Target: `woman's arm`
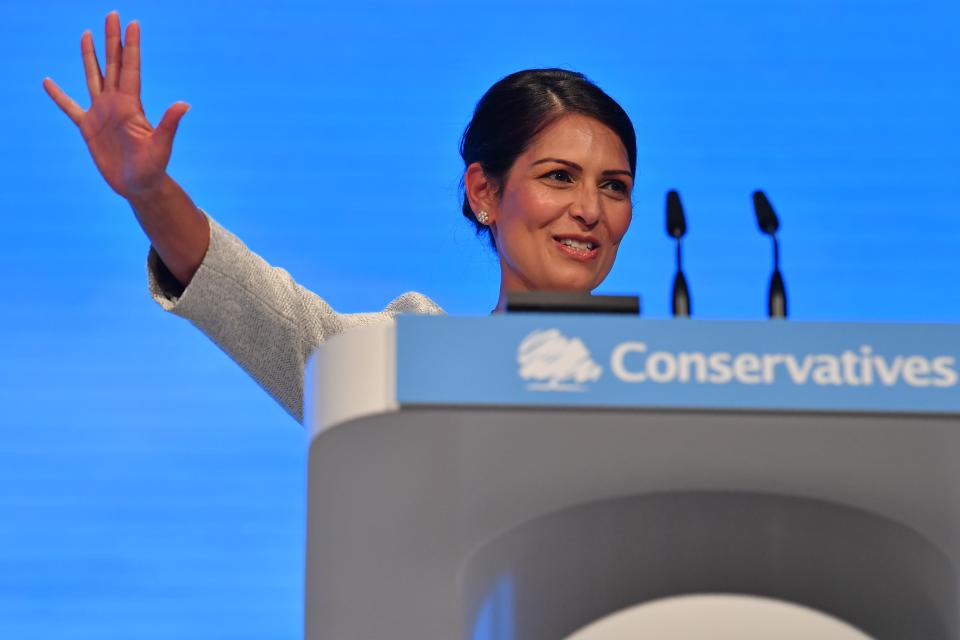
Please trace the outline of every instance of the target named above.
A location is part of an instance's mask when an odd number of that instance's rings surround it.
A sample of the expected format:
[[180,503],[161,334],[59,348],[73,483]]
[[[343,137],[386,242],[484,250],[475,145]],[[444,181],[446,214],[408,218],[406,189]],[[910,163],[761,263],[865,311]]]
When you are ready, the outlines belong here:
[[115,11],[106,17],[106,74],[102,73],[94,48],[92,34],[88,31],[81,36],[81,52],[91,104],[86,112],[49,78],[44,79],[43,86],[52,99],[78,127],[101,174],[112,189],[131,204],[141,226],[171,274],[185,287],[190,281],[206,254],[210,233],[206,217],[199,211],[190,198],[166,173],[175,134],[180,120],[189,108],[185,102],[177,102],[168,109],[155,129],[147,120],[140,99],[140,28],[136,21],[129,23],[122,43],[119,16]]
[[304,366],[312,351],[327,338],[355,326],[386,321],[399,312],[441,313],[435,303],[415,293],[396,298],[383,312],[368,314],[338,314],[322,298],[298,285],[285,270],[270,265],[196,207],[184,190],[165,173],[178,123],[189,107],[180,101],[171,106],[154,129],[146,119],[140,100],[140,30],[136,21],[127,26],[125,42],[121,44],[119,16],[112,12],[106,19],[106,73],[102,75],[89,32],[82,34],[81,49],[92,106],[86,112],[47,77],[43,86],[55,102],[78,127],[101,174],[113,190],[129,201],[152,246],[148,256],[148,280],[153,297],[163,308],[192,322],[237,362],[297,420],[302,420]]
[[207,218],[196,206],[184,190],[170,176],[166,176],[157,190],[131,197],[129,201],[141,226],[164,265],[184,288],[189,284],[203,260],[208,248],[210,230]]
[[246,371],[299,423],[303,418],[304,369],[310,355],[325,339],[357,327],[386,322],[399,313],[439,314],[444,312],[433,301],[419,294],[409,293],[396,298],[380,313],[338,314],[325,300],[296,283],[286,270],[271,265],[211,218],[209,222],[210,234],[207,253],[189,285],[182,289],[176,286],[154,249],[148,253],[148,284],[154,300],[169,312],[187,319],[204,333]]

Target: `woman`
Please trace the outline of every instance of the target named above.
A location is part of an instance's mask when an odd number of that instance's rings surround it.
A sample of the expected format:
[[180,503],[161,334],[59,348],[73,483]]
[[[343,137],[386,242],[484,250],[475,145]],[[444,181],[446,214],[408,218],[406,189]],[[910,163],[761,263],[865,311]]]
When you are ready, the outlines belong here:
[[[118,194],[128,200],[151,243],[148,258],[148,285],[155,300],[165,309],[190,320],[245,369],[298,421],[302,421],[303,370],[310,353],[323,339],[351,328],[392,319],[398,313],[444,313],[436,303],[419,293],[402,294],[379,313],[339,314],[315,294],[297,285],[286,271],[269,265],[199,208],[166,172],[178,123],[190,106],[179,101],[168,109],[155,129],[146,119],[140,100],[140,30],[137,21],[129,24],[122,42],[119,15],[113,11],[106,18],[106,73],[101,72],[90,31],[81,36],[81,51],[92,105],[86,112],[47,77],[43,88],[81,131],[101,175]],[[607,275],[632,217],[631,193],[636,160],[635,133],[623,108],[580,74],[557,69],[520,71],[499,81],[481,98],[460,143],[464,164],[462,213],[482,235],[487,233],[500,261],[501,281],[497,311],[503,310],[507,292],[530,290],[593,290]]]

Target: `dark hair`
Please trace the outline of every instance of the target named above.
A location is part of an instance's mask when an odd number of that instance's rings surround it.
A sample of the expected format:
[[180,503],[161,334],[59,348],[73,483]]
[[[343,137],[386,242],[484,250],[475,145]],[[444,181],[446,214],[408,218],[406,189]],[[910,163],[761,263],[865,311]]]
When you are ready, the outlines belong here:
[[[522,154],[540,132],[561,116],[573,113],[585,115],[598,120],[617,134],[627,152],[631,172],[636,173],[636,138],[632,123],[621,106],[581,73],[556,68],[523,70],[507,76],[495,83],[477,103],[472,119],[465,129],[460,142],[460,153],[466,167],[478,161],[487,177],[494,181],[498,194],[502,190],[507,174],[518,156]],[[468,200],[461,179],[462,213],[476,228],[476,234],[489,233],[489,227],[478,222]],[[490,243],[496,249],[495,240],[490,233]]]

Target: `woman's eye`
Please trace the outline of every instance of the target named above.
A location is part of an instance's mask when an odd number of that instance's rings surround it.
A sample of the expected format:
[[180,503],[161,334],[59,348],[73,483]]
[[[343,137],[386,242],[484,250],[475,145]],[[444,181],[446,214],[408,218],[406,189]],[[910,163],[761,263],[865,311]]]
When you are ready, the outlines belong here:
[[551,171],[543,176],[544,177],[564,182],[573,182],[568,172],[561,169]]

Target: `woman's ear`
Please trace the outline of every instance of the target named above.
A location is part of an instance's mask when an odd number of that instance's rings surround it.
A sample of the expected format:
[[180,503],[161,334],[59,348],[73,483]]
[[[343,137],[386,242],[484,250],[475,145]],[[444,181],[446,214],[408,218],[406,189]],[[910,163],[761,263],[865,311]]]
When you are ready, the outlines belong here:
[[496,220],[497,210],[496,186],[493,181],[489,179],[479,162],[475,162],[466,167],[464,179],[465,194],[472,210],[476,216],[482,211],[487,212],[487,218],[484,224],[490,225]]

